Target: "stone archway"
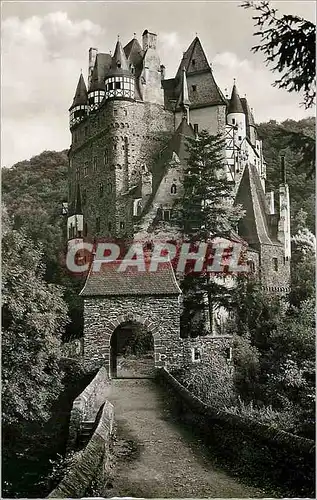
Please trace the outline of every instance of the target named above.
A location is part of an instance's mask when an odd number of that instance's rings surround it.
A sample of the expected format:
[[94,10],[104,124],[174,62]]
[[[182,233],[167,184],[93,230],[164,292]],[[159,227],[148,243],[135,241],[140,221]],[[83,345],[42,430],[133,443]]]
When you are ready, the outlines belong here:
[[160,359],[160,355],[157,351],[155,357],[155,350],[159,349],[158,335],[158,331],[154,324],[147,325],[144,317],[142,321],[134,316],[129,315],[129,321],[126,317],[113,331],[110,338],[109,359],[109,371],[112,378],[152,378],[154,375],[155,363],[155,359]]
[[133,266],[122,272],[118,269],[120,265],[119,261],[103,264],[99,272],[92,271],[92,266],[81,294],[84,299],[84,362],[87,370],[93,370],[103,365],[107,367],[110,375],[110,355],[111,337],[116,328],[121,324],[131,321],[142,325],[153,334],[155,367],[182,367],[184,354],[183,341],[180,337],[180,303],[179,299],[181,292],[177,284],[170,262],[160,264],[154,273],[147,270],[141,272]]

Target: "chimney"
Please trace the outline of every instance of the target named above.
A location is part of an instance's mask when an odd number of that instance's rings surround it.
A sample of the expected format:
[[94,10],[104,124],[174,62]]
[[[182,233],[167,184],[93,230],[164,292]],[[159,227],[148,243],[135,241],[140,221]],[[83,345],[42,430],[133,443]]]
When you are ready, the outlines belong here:
[[89,51],[89,58],[88,77],[88,89],[89,89],[91,81],[91,78],[97,55],[98,51],[98,49],[96,48],[90,48]]
[[268,214],[273,215],[275,214],[275,210],[274,195],[274,191],[273,191],[266,193],[266,198],[268,210]]
[[145,51],[149,48],[156,49],[157,35],[154,33],[152,33],[147,30],[146,29],[143,33],[142,37],[143,45],[143,50]]

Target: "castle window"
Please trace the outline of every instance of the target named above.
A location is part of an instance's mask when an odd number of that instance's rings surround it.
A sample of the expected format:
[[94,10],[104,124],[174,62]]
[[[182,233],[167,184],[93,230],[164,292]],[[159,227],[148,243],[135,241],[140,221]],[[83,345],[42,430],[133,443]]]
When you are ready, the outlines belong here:
[[115,89],[121,89],[121,82],[115,82]]
[[176,194],[177,190],[176,184],[172,184],[171,189],[171,194]]
[[116,150],[117,150],[117,145],[115,142],[113,145],[113,149]]
[[232,124],[235,125],[235,118],[232,118]]
[[104,152],[104,165],[107,165],[109,160],[108,149],[105,149]]
[[100,217],[96,217],[96,233],[99,233],[100,231]]
[[88,162],[85,162],[84,165],[84,176],[87,176],[88,174]]
[[242,136],[238,136],[238,140],[242,141],[240,140],[242,140]]
[[127,116],[127,114],[128,114],[126,109],[124,109],[124,115]]
[[231,361],[232,359],[232,347],[228,347],[226,350],[226,357],[227,361]]
[[201,361],[201,353],[200,349],[196,348],[192,348],[192,361],[197,363]]
[[112,230],[112,226],[111,222],[108,222],[108,231],[111,231]]
[[78,167],[76,169],[76,180],[79,180],[80,178],[80,171]]
[[102,197],[104,192],[104,188],[102,183],[100,183],[99,187],[99,191],[100,197]]
[[192,66],[195,66],[196,62],[194,58],[192,61]]
[[109,82],[107,86],[109,88],[106,90],[113,90],[113,84],[111,81],[110,84]]
[[124,229],[125,225],[124,221],[120,221],[120,229]]
[[120,68],[121,68],[121,62],[119,61],[117,61],[117,67]]
[[249,260],[248,259],[247,264],[249,268],[251,273],[254,273],[255,271],[255,265],[253,260]]
[[83,191],[83,199],[82,197],[83,201],[84,206],[86,204],[87,196],[87,192],[85,188]]
[[84,224],[84,237],[86,237],[88,233],[88,225],[86,221]]
[[97,156],[94,156],[93,159],[93,170],[96,171],[97,171]]
[[122,150],[125,151],[125,144],[122,145]]
[[115,117],[118,113],[118,110],[116,109],[115,110],[114,108],[113,113]]
[[197,89],[197,85],[192,85],[192,90],[195,92]]
[[198,129],[199,131],[198,126],[198,125],[196,122],[194,125],[194,132],[196,136],[198,133]]
[[88,134],[88,126],[85,126],[84,132],[86,137]]
[[278,271],[278,260],[277,258],[273,258],[273,266],[275,271]]
[[162,220],[166,221],[170,221],[170,210],[164,210],[163,208],[162,213]]

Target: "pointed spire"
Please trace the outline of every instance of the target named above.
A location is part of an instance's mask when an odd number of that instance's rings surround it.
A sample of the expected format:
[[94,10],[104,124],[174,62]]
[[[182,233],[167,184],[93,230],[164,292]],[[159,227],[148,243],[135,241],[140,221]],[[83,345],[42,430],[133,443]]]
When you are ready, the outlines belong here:
[[76,199],[75,214],[78,215],[82,214],[82,207],[81,198],[80,187],[78,183],[77,185],[77,194]]
[[234,83],[232,91],[231,97],[228,108],[228,114],[231,113],[244,113],[244,111],[242,105],[236,86],[235,80],[234,78]]
[[87,98],[88,100],[87,94],[87,90],[85,82],[82,74],[81,72],[79,79],[76,90],[75,94],[71,108],[79,105],[83,105],[87,104]]
[[128,62],[121,43],[119,39],[118,40],[115,49],[110,70],[109,75],[118,74],[123,74],[127,73],[130,74],[129,69]]
[[182,76],[182,88],[181,92],[179,105],[183,110],[183,117],[186,118],[187,123],[189,123],[189,110],[190,102],[188,92],[188,88],[186,74],[186,69],[187,68],[183,67]]

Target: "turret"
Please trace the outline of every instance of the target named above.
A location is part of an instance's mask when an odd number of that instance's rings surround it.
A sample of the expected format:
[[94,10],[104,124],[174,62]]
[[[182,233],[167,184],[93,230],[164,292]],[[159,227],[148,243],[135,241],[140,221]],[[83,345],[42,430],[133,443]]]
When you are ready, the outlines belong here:
[[96,58],[90,81],[90,86],[88,91],[89,113],[92,113],[98,109],[105,95],[105,85],[99,73],[98,62]]
[[227,124],[233,126],[235,131],[234,138],[235,143],[239,146],[246,136],[246,119],[245,115],[239,95],[237,91],[236,84],[234,83],[232,91],[231,98],[229,102],[227,114]]
[[189,124],[189,110],[190,104],[188,90],[187,80],[186,75],[186,70],[184,66],[182,73],[182,88],[179,101],[179,105],[183,112],[183,116],[186,120],[187,124]]
[[77,186],[76,201],[74,210],[69,216],[67,222],[67,228],[69,244],[73,240],[78,240],[78,239],[82,240],[83,236],[83,216],[81,200],[80,186],[78,184]]
[[134,76],[130,73],[128,62],[121,44],[120,39],[117,42],[110,69],[105,79],[105,98],[107,99],[116,97],[117,98],[129,98],[134,99],[135,85]]
[[159,56],[156,49],[157,35],[146,30],[145,29],[142,36],[144,56],[143,59],[143,66],[141,74],[139,78],[139,88],[143,101],[150,102],[164,106],[164,92],[162,86],[162,70]]
[[81,73],[78,83],[72,105],[69,109],[70,115],[70,128],[74,127],[75,125],[79,123],[87,116],[88,112],[88,98],[87,89],[84,80],[83,76]]
[[96,58],[98,53],[98,49],[96,48],[90,48],[89,51],[89,56],[88,75],[88,88],[90,87],[93,70],[95,66]]
[[290,223],[290,207],[289,188],[286,182],[286,178],[285,157],[281,155],[281,182],[279,188],[279,194],[280,216],[278,226],[278,240],[284,243],[284,257],[288,260],[291,256],[291,246]]

